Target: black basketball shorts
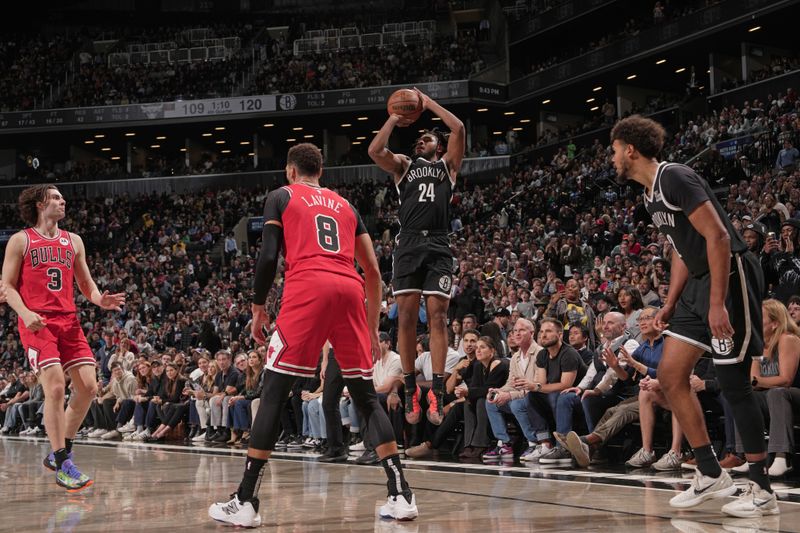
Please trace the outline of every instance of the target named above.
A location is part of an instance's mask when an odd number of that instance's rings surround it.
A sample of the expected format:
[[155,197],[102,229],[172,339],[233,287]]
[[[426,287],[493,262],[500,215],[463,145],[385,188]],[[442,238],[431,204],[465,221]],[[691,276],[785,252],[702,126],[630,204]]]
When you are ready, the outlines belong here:
[[451,251],[447,234],[443,232],[432,234],[424,232],[405,232],[401,230],[396,239],[396,245],[393,255],[393,276],[392,283],[394,295],[413,293],[421,293],[425,295],[434,295],[450,298],[453,278],[453,255]]
[[689,278],[677,303],[675,311],[664,334],[701,348],[713,357],[715,364],[733,364],[741,362],[748,356],[756,358],[761,357],[763,349],[761,297],[765,283],[759,262],[751,252],[732,255],[727,297],[725,303],[734,332],[733,339],[716,339],[712,337],[708,322],[708,315],[710,295],[710,273],[700,278]]

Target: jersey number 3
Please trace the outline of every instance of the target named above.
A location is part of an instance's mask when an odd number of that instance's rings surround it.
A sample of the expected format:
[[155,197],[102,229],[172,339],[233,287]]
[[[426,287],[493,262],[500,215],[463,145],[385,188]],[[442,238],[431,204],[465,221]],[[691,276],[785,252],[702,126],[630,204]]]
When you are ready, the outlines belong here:
[[419,198],[419,202],[435,202],[434,185],[433,183],[420,183],[419,186],[420,195]]
[[340,245],[338,231],[338,226],[336,220],[328,216],[320,215],[316,215],[316,221],[318,244],[324,250],[333,253],[338,253],[340,249]]
[[49,278],[49,282],[47,284],[47,288],[52,291],[60,291],[62,288],[62,271],[58,268],[50,268],[46,271]]

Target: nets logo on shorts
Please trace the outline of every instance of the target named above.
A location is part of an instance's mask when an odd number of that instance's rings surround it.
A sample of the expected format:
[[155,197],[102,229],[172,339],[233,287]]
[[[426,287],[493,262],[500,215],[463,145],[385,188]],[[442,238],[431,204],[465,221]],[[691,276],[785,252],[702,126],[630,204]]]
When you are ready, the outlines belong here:
[[734,346],[733,339],[728,338],[726,339],[720,339],[712,337],[712,348],[715,353],[719,355],[729,355],[733,349]]
[[439,288],[444,292],[449,292],[451,287],[452,281],[452,280],[451,276],[442,276],[439,280]]

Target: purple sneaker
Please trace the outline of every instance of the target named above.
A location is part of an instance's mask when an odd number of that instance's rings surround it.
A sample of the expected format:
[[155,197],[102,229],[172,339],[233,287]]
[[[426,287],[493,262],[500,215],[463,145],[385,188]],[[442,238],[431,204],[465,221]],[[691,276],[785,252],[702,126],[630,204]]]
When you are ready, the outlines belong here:
[[[45,458],[43,461],[43,465],[47,468],[52,471],[56,471],[56,462],[54,457],[54,453],[51,451]],[[72,461],[73,459],[73,452],[68,452],[68,459]]]
[[513,449],[507,444],[502,444],[502,443],[497,446],[491,450],[483,454],[482,458],[487,461],[499,460],[506,459],[513,459],[514,455]]

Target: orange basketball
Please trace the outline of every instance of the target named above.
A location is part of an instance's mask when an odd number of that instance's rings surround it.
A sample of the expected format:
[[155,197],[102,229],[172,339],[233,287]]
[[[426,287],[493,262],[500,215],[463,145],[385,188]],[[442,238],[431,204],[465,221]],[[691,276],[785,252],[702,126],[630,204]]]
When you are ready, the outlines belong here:
[[387,109],[389,114],[398,114],[411,121],[416,121],[420,116],[422,112],[422,102],[416,92],[410,89],[399,89],[390,96],[387,102]]

